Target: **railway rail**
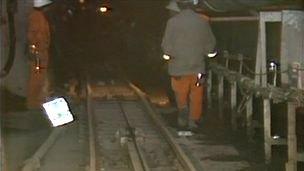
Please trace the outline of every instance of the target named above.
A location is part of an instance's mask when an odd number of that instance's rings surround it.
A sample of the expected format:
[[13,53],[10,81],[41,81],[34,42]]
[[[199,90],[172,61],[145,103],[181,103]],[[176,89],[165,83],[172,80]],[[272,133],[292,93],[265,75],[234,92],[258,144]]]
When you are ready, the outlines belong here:
[[175,131],[169,130],[162,121],[159,116],[155,114],[154,110],[143,92],[133,85],[126,83],[116,83],[113,81],[108,83],[100,82],[95,83],[89,82],[87,85],[87,105],[89,137],[90,155],[90,171],[114,170],[119,171],[161,171],[159,170],[174,171],[186,170],[188,171],[203,170],[196,160],[183,149],[176,141],[174,137]]
[[[170,126],[162,116],[160,111],[152,104],[146,94],[134,85],[124,82],[109,81],[105,82],[89,82],[86,86],[86,104],[82,103],[74,110],[77,121],[69,126],[65,126],[61,128],[55,128],[53,132],[48,139],[26,163],[22,170],[28,171],[49,169],[54,170],[74,170],[76,169],[90,171],[186,171],[223,170],[232,171],[247,170],[251,167],[249,163],[241,157],[237,149],[227,140],[223,139],[220,141],[203,132],[197,133],[191,136],[178,136],[176,130]],[[58,136],[58,131],[63,130],[67,130]],[[59,162],[57,158],[61,158],[64,160]],[[40,161],[42,161],[42,166],[40,169]]]

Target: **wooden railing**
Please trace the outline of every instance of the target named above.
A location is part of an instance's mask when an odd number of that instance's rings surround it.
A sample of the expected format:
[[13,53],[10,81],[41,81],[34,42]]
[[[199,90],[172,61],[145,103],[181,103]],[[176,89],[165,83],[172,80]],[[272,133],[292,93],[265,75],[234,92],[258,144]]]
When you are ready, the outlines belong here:
[[[213,98],[212,95],[216,94],[218,103],[219,113],[219,118],[222,119],[225,117],[223,111],[224,107],[224,90],[230,91],[230,102],[229,107],[231,111],[230,122],[231,126],[235,131],[238,127],[238,124],[245,125],[247,130],[247,135],[249,140],[253,139],[255,125],[260,124],[254,124],[253,117],[255,113],[253,113],[253,97],[261,97],[263,102],[262,108],[263,114],[263,125],[260,125],[263,129],[264,135],[264,140],[265,162],[268,163],[271,161],[271,157],[272,145],[287,145],[288,149],[288,161],[286,164],[286,170],[297,170],[297,161],[304,161],[304,154],[298,153],[297,146],[296,123],[296,107],[304,105],[304,91],[296,88],[281,88],[269,84],[265,87],[256,84],[254,79],[250,77],[250,74],[243,74],[244,70],[249,69],[247,65],[244,64],[244,60],[250,60],[250,58],[246,58],[241,55],[232,56],[225,52],[222,56],[218,57],[226,60],[220,64],[219,62],[211,61],[208,66],[209,67],[208,76],[208,103],[210,108],[214,105],[211,102]],[[271,103],[280,103],[278,102],[287,104],[288,108],[286,112],[288,120],[287,123],[287,138],[285,139],[281,138],[277,139],[271,135],[271,116],[273,115],[271,112]],[[228,64],[232,61],[237,62],[239,67],[234,66],[235,70],[230,69]],[[236,123],[239,117],[246,118],[242,120],[243,123]],[[241,96],[242,100],[238,103],[237,98]],[[224,82],[230,85],[228,87],[224,86]],[[218,85],[214,86],[215,81]],[[215,90],[218,93],[214,93]]]

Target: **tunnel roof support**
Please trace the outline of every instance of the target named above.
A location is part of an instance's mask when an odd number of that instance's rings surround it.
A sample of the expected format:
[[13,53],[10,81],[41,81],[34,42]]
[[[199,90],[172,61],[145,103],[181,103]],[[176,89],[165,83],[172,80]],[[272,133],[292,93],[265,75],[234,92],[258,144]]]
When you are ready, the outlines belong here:
[[260,12],[259,17],[258,37],[257,45],[256,60],[256,65],[255,70],[256,74],[255,79],[255,83],[258,85],[266,86],[267,85],[266,64],[266,22],[280,22],[282,17],[281,14],[283,13],[279,12]]
[[304,11],[291,11],[287,10],[282,12],[282,16],[281,43],[281,52],[280,50],[281,57],[280,61],[281,65],[281,70],[283,71],[292,68],[296,72],[289,72],[282,74],[281,79],[282,84],[288,84],[288,85],[302,89],[304,76],[303,70],[304,64]]
[[[302,89],[302,85],[304,76],[303,68],[304,56],[304,11],[285,10],[278,12],[260,12],[259,19],[258,42],[257,46],[255,75],[255,84],[265,87],[267,86],[267,62],[266,31],[266,23],[273,22],[281,22],[281,30],[280,55],[281,81],[282,86],[291,87]],[[289,102],[288,109],[288,133],[287,137],[288,155],[288,161],[286,164],[286,171],[297,171],[297,166],[298,156],[295,130],[296,126],[295,117],[296,119],[295,104]],[[271,128],[270,115],[267,109],[269,108],[269,99],[266,106],[264,104],[264,138],[265,158],[268,163],[271,159],[271,147],[274,143],[271,136]]]
[[[304,73],[302,71],[304,60],[304,43],[303,39],[304,35],[304,11],[288,10],[284,10],[279,12],[260,12],[259,19],[259,28],[257,49],[256,58],[256,74],[255,81],[257,85],[267,86],[267,77],[266,73],[267,69],[266,62],[267,57],[266,56],[266,23],[273,22],[280,22],[282,26],[281,33],[280,57],[281,77],[281,81],[282,85],[294,86],[295,87],[300,88],[304,87],[302,85],[304,77]],[[290,75],[290,72],[287,72],[289,68],[296,69],[296,78],[294,82],[292,79],[293,75]]]

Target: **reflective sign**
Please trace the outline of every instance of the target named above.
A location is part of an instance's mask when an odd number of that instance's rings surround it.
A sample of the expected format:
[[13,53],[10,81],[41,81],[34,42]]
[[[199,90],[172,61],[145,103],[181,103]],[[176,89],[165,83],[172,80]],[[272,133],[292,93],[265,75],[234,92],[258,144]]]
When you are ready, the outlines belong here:
[[47,115],[53,126],[54,127],[62,125],[73,121],[74,119],[72,114],[68,106],[68,104],[64,98],[57,98],[53,100],[45,103],[44,102],[43,107],[45,110]]

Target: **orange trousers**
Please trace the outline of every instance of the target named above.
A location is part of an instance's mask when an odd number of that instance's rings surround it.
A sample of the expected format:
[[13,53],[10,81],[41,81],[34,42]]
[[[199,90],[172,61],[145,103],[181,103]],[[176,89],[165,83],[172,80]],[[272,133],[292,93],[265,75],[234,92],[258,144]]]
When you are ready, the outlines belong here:
[[175,96],[178,109],[181,110],[185,108],[189,108],[190,112],[190,116],[189,118],[195,121],[197,121],[201,118],[202,114],[203,93],[203,85],[199,86],[195,85],[197,81],[197,76],[198,75],[194,74],[193,75],[177,76],[172,76],[171,79],[171,84],[172,88],[175,93]]

